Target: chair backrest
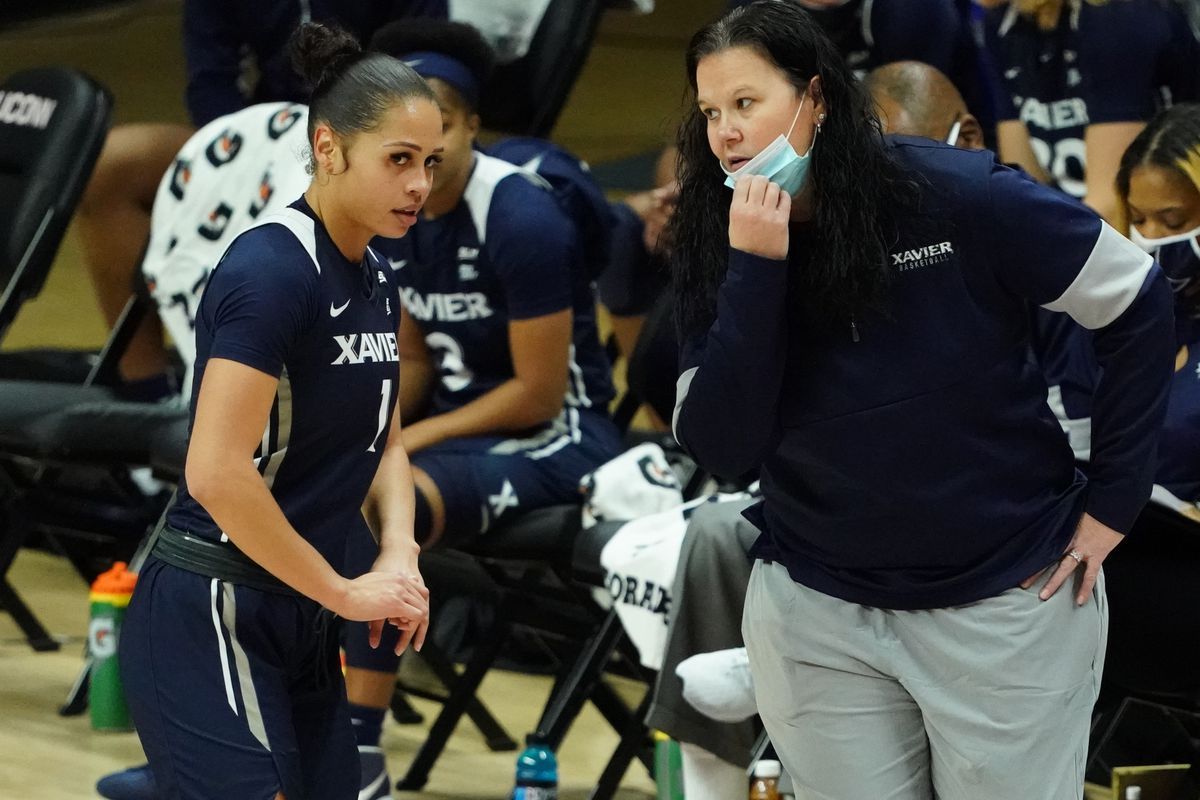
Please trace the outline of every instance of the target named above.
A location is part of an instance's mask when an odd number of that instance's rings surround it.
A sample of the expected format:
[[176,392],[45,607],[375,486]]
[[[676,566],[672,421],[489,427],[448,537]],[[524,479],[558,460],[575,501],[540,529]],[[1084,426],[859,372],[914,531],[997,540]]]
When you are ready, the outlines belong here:
[[1108,650],[1103,679],[1105,688],[1111,692],[1200,711],[1200,638],[1194,634],[1200,629],[1200,603],[1197,599],[1196,575],[1200,573],[1200,524],[1174,511],[1152,503],[1145,508],[1129,534],[1104,562],[1109,610]]
[[78,202],[104,142],[110,118],[111,98],[106,90],[87,76],[68,68],[50,67],[21,71],[0,82],[0,338],[5,333],[21,304],[41,290],[70,218]]
[[488,85],[480,111],[483,124],[488,129],[512,134],[545,137],[549,135],[587,58],[605,5],[604,0],[551,0],[530,44],[527,55],[496,69]]

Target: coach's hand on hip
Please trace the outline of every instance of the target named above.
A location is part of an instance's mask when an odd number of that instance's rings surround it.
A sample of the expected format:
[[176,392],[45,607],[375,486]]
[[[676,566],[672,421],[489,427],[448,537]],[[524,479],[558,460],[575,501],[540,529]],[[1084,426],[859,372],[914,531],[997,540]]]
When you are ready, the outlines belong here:
[[[1082,567],[1084,571],[1075,600],[1077,605],[1082,606],[1087,602],[1105,559],[1114,548],[1123,540],[1124,536],[1084,512],[1067,550],[1054,567],[1050,577],[1039,594],[1040,599],[1047,600],[1055,594],[1066,580]],[[1025,580],[1021,586],[1027,590],[1035,581],[1040,572]]]
[[771,182],[764,176],[757,175],[740,178],[736,184],[730,209],[729,230],[730,245],[734,248],[753,255],[776,260],[787,259],[789,240],[788,224],[791,207],[791,197],[776,184]]

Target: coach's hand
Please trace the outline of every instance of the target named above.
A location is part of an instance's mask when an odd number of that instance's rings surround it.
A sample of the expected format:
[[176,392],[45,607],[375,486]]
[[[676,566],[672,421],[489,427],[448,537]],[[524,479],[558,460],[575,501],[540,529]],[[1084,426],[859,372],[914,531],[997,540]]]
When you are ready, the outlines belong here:
[[[1039,594],[1040,599],[1047,600],[1055,594],[1067,579],[1081,569],[1083,573],[1075,599],[1077,606],[1084,605],[1091,593],[1104,561],[1112,550],[1123,540],[1124,536],[1084,512],[1065,554],[1059,559],[1049,579]],[[1036,573],[1020,585],[1026,589],[1033,585],[1037,577]]]
[[777,185],[761,175],[739,178],[734,189],[729,218],[729,240],[732,247],[741,251],[769,259],[782,260],[788,256],[789,238],[788,225],[792,198]]

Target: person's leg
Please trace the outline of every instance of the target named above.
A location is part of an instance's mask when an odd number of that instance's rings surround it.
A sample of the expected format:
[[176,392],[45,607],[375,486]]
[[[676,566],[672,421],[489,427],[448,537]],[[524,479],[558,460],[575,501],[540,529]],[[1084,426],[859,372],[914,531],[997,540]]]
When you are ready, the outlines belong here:
[[[340,668],[337,628],[333,614],[318,609],[312,616],[313,628],[317,633],[310,648],[306,648],[293,662],[292,714],[298,748],[297,756],[306,797],[352,800],[360,796],[360,762]],[[390,785],[386,779],[364,796],[371,798],[390,796]]]
[[[783,565],[758,561],[753,568],[746,596],[743,629],[751,664],[760,714],[778,755],[797,787],[797,796],[810,800],[844,800],[864,798],[875,800],[928,800],[932,797],[928,744],[919,707],[902,685],[892,676],[889,661],[894,644],[887,611],[849,603],[818,593],[793,581]],[[945,795],[951,797],[984,797],[990,795]]]
[[1045,578],[1026,591],[1015,587],[996,597],[962,607],[924,612],[898,612],[896,629],[911,664],[902,678],[924,712],[931,751],[933,782],[939,797],[1020,797],[1035,800],[1063,800],[1081,797],[1092,709],[1098,693],[1107,638],[1107,605],[1102,574],[1087,605],[1075,607],[1070,581],[1051,600],[1041,601],[1037,595]]
[[[75,220],[85,253],[85,260],[101,310],[109,326],[113,326],[131,295],[142,252],[149,235],[151,210],[159,182],[176,155],[193,131],[186,126],[173,124],[130,124],[111,129],[80,203]],[[162,338],[162,327],[157,315],[148,313],[120,362],[121,377],[130,383],[150,379],[165,372],[167,364]]]
[[675,669],[690,656],[743,646],[741,631],[742,610],[751,564],[746,554],[757,530],[741,515],[751,500],[704,504],[695,509],[688,523],[671,592],[671,612],[663,663],[656,682],[647,724],[679,741],[694,744],[737,766],[747,767],[757,732],[753,722],[718,723],[703,714],[684,698],[684,684]]
[[[527,440],[516,440],[499,437],[476,437],[451,440],[413,454],[411,461],[418,496],[417,537],[424,552],[433,546],[452,547],[483,534],[493,525],[507,521],[519,513],[560,503],[579,502],[578,483],[583,474],[606,459],[617,443],[615,432],[610,435],[611,421],[582,419],[576,432],[548,430],[546,435]],[[384,715],[394,691],[395,673],[399,660],[392,649],[398,640],[397,630],[386,627],[379,648],[369,648],[365,624],[349,624],[344,633],[347,664],[346,675],[347,691],[360,747],[377,746]],[[374,542],[359,541],[353,536],[347,551],[347,570],[356,575],[368,570],[378,553]],[[564,438],[569,444],[556,449],[557,439]]]
[[247,589],[174,568],[151,559],[143,570],[122,630],[119,658],[130,712],[154,773],[159,798],[202,797],[271,797],[280,792],[300,798],[305,793],[292,755],[296,749],[285,668],[299,628],[293,599]]

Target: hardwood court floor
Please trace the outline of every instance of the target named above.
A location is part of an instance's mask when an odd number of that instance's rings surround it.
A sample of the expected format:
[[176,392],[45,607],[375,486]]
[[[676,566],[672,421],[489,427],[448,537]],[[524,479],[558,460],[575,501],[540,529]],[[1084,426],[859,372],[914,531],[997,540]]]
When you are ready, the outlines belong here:
[[[77,676],[87,624],[86,588],[64,560],[25,550],[14,566],[12,581],[65,645],[59,653],[37,654],[26,647],[10,617],[0,612],[0,798],[51,800],[94,797],[93,784],[99,776],[142,760],[135,735],[92,733],[86,718],[60,719],[55,712]],[[555,139],[594,164],[653,150],[667,140],[683,91],[682,53],[690,33],[724,6],[723,0],[659,0],[659,10],[647,17],[609,11],[588,62],[554,133]],[[40,64],[65,64],[84,69],[109,87],[116,96],[115,122],[184,121],[182,60],[179,50],[180,0],[137,0],[103,13],[53,19],[0,32],[0,75]],[[74,235],[69,233],[41,296],[24,306],[3,347],[97,347],[106,335]],[[464,723],[454,737],[421,796],[440,798],[494,798],[506,795],[512,785],[513,753],[490,754],[472,725]],[[585,798],[617,740],[609,728],[590,707],[576,724],[559,755],[563,795],[571,800]],[[518,740],[534,725],[549,688],[548,679],[496,671],[485,680],[481,696]],[[398,778],[423,739],[425,728],[388,725],[384,741],[394,776]],[[626,775],[622,798],[644,798],[654,790],[643,769],[635,764]],[[434,704],[415,701],[429,720],[437,712]]]

